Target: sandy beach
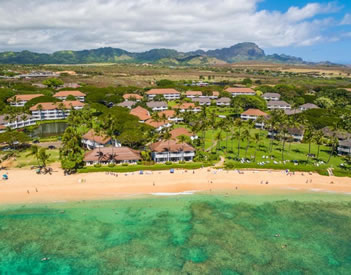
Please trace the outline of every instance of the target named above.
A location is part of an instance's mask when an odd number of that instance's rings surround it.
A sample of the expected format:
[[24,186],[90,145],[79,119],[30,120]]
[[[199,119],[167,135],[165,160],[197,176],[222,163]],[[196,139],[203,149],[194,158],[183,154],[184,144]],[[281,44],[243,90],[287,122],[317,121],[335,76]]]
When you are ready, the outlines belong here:
[[35,203],[110,199],[151,194],[156,195],[170,195],[183,192],[190,194],[194,192],[268,194],[295,192],[322,192],[351,194],[351,178],[342,178],[321,176],[316,174],[303,173],[299,172],[287,175],[284,171],[250,171],[246,170],[241,172],[210,169],[196,170],[176,170],[173,175],[168,171],[145,172],[142,176],[138,172],[130,173],[100,173],[78,174],[64,177],[62,169],[55,169],[53,175],[37,175],[34,170],[18,169],[8,170],[9,181],[0,180],[0,204]]
[[283,171],[250,171],[246,170],[241,172],[210,169],[196,170],[176,170],[173,175],[168,171],[145,172],[142,176],[138,172],[130,173],[100,173],[78,174],[64,177],[62,170],[56,169],[52,175],[38,175],[32,170],[18,169],[8,170],[9,181],[0,180],[0,204],[34,203],[110,199],[152,194],[157,195],[172,195],[180,193],[190,194],[194,192],[219,193],[232,193],[267,194],[295,192],[322,192],[351,194],[351,178],[341,178],[321,176],[317,174],[301,173],[287,174]]

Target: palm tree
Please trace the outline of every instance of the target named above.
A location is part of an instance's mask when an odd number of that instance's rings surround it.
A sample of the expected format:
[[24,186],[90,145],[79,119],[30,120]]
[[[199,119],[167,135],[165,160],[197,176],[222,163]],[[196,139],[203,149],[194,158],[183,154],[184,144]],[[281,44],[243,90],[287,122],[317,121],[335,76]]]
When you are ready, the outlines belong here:
[[40,103],[37,107],[37,109],[39,112],[40,120],[42,120],[42,113],[43,107]]
[[216,133],[215,137],[216,143],[217,141],[216,148],[216,153],[220,148],[220,142],[222,138],[222,130],[220,130],[220,131]]
[[245,128],[242,134],[243,141],[244,139],[247,143],[245,150],[245,154],[244,159],[246,159],[248,150],[250,145],[251,138],[250,131],[248,128]]
[[256,162],[256,159],[257,149],[259,146],[259,145],[261,138],[260,133],[255,133],[254,138],[255,144],[256,144],[255,148],[254,157],[254,162]]
[[336,148],[337,148],[339,141],[337,137],[336,138],[336,133],[334,133],[332,137],[329,140],[329,144],[331,147],[331,149],[329,157],[327,161],[327,163],[329,163],[333,154],[334,154]]
[[324,135],[322,131],[320,130],[316,132],[314,137],[314,141],[315,141],[318,147],[317,152],[317,160],[319,160],[320,150],[320,146],[324,144]]
[[238,145],[238,151],[237,158],[239,158],[240,154],[240,143],[242,135],[241,134],[241,129],[243,125],[243,123],[241,119],[236,119],[234,123],[234,124],[238,129],[238,130],[235,135],[237,137]]
[[308,152],[307,161],[308,161],[311,154],[311,146],[313,139],[314,141],[315,129],[311,126],[313,125],[309,125],[306,130],[304,134],[304,140],[309,143],[309,148]]
[[170,159],[170,140],[172,139],[172,135],[170,133],[168,128],[163,134],[163,139],[166,141],[168,141],[168,146],[167,150],[168,152],[168,156],[167,158],[169,163]]
[[178,137],[178,141],[182,146],[181,145],[182,153],[181,161],[184,161],[184,149],[183,147],[187,140],[187,136],[183,135],[182,135]]

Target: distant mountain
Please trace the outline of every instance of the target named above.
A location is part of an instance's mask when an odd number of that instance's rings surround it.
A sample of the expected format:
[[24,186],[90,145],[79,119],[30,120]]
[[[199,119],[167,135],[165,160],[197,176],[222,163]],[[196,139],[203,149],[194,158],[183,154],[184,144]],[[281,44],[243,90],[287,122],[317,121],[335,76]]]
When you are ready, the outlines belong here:
[[[109,47],[89,50],[75,51],[59,51],[52,54],[44,54],[27,51],[15,52],[4,52],[0,53],[0,64],[78,64],[101,63],[149,63],[169,65],[207,65],[224,64],[245,61],[263,61],[275,63],[292,64],[319,64],[306,62],[300,58],[281,54],[266,55],[265,52],[254,43],[245,42],[237,44],[228,48],[219,49],[206,51],[200,50],[189,52],[180,52],[170,49],[153,49],[149,51],[138,53],[129,52],[122,49],[114,48]],[[332,65],[332,63],[324,62],[320,64]]]

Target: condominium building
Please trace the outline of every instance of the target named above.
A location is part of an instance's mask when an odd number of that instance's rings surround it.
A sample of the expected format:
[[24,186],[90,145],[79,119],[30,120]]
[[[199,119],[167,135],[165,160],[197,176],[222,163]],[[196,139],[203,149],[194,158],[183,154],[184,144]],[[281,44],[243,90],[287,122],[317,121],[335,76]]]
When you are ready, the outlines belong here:
[[89,130],[86,134],[82,136],[82,143],[84,147],[90,150],[92,150],[96,148],[108,147],[109,146],[117,147],[121,147],[121,143],[120,143],[116,140],[114,140],[106,135],[102,134],[96,134],[94,130]]
[[23,94],[21,95],[16,95],[8,99],[7,101],[11,106],[16,107],[24,107],[25,104],[29,101],[35,98],[40,97],[45,95],[41,94]]
[[98,164],[106,165],[109,164],[121,164],[125,163],[130,164],[138,164],[136,163],[142,160],[140,152],[132,149],[128,147],[120,147],[116,148],[110,147],[101,148],[95,149],[86,153],[83,161],[84,161],[87,166]]
[[81,101],[79,102],[84,102],[85,100],[86,94],[83,93],[79,91],[61,91],[54,94],[54,97],[59,99],[62,100],[66,100],[68,96],[72,96],[76,98],[76,100]]
[[267,103],[267,108],[271,110],[276,109],[286,110],[291,109],[291,105],[284,101],[270,101],[268,102]]
[[262,95],[263,99],[265,99],[267,101],[279,101],[281,96],[280,94],[276,93],[266,93]]
[[60,102],[52,103],[54,102],[39,103],[34,106],[30,108],[32,115],[35,120],[51,120],[64,119],[68,117],[70,113],[72,108],[75,110],[82,110],[85,104],[79,101],[62,101],[64,102]]
[[256,95],[256,93],[253,89],[249,88],[227,88],[225,91],[231,94],[233,97],[241,95]]
[[168,109],[168,105],[167,102],[161,101],[151,101],[146,103],[147,107],[151,109],[153,111],[163,111]]
[[186,161],[192,161],[195,156],[195,149],[190,145],[186,143],[179,143],[175,140],[169,140],[167,141],[163,140],[158,142],[157,142],[150,145],[151,153],[152,160],[156,162],[165,162],[169,161],[173,162]]
[[162,95],[166,100],[175,100],[180,98],[180,92],[174,89],[152,89],[147,92],[146,93],[148,97],[149,100],[151,100],[158,95]]
[[223,97],[221,98],[216,100],[216,105],[219,106],[230,106],[231,100],[231,99],[227,97]]

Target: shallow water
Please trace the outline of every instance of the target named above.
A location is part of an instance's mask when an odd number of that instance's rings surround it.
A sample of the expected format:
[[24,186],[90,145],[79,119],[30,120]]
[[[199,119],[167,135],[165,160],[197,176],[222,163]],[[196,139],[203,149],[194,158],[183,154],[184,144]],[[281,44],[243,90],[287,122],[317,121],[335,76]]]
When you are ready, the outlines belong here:
[[[96,202],[83,202],[25,206],[2,207],[0,214],[0,274],[207,274],[350,274],[351,266],[351,196],[328,194],[307,194],[264,196],[243,195],[239,196],[210,196],[197,194],[190,196],[164,197],[153,197],[140,199]],[[40,261],[45,257],[50,257],[49,261]]]

